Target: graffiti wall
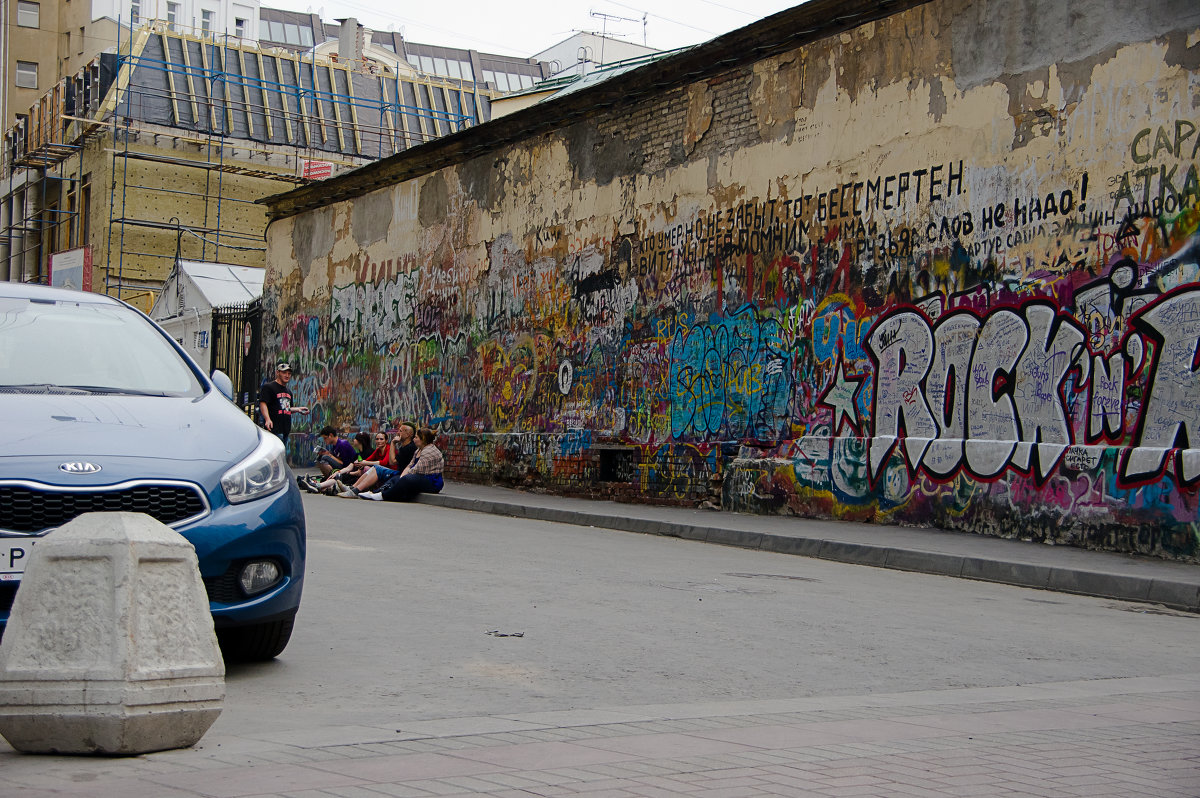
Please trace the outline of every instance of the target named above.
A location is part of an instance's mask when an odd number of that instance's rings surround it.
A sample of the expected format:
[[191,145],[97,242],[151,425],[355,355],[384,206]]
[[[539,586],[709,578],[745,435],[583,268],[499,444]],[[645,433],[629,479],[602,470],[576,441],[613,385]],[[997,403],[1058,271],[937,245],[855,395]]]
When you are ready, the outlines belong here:
[[[452,477],[643,501],[715,506],[723,509],[912,524],[1197,560],[1200,551],[1200,6],[1157,2],[1152,13],[1109,2],[952,2],[929,3],[768,58],[745,57],[719,76],[677,86],[365,195],[277,220],[268,231],[267,356],[294,364],[297,400],[314,407],[310,427],[380,428],[408,418],[443,429]],[[1072,34],[1043,40],[1021,35],[1031,20]],[[291,454],[306,455],[303,434]]]

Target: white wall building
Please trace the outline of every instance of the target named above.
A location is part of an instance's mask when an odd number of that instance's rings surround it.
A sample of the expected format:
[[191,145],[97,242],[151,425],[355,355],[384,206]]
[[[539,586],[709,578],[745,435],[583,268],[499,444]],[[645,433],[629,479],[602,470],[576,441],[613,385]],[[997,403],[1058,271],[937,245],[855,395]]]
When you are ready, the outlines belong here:
[[554,67],[551,78],[567,74],[584,75],[601,66],[619,61],[660,53],[658,49],[621,40],[586,32],[579,32],[547,49],[534,55],[535,59],[552,63]]
[[167,279],[153,306],[149,315],[185,349],[207,373],[211,370],[212,352],[212,309],[239,304],[246,304],[262,296],[265,269],[225,264],[190,261],[179,261]]
[[127,27],[132,23],[135,27],[153,20],[160,20],[168,23],[175,30],[199,35],[228,36],[239,38],[247,42],[257,42],[259,32],[259,2],[255,0],[91,0],[91,17],[93,21],[108,18],[116,20]]

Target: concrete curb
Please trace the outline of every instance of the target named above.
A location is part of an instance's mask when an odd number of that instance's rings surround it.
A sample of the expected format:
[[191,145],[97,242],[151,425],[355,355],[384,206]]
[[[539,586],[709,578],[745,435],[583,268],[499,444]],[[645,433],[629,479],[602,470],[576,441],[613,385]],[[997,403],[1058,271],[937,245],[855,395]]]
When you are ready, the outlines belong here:
[[891,546],[698,525],[505,502],[441,494],[421,494],[419,503],[489,514],[665,536],[777,553],[797,555],[853,564],[992,582],[1016,586],[1126,601],[1158,604],[1191,612],[1200,612],[1200,583],[1148,575],[1123,574],[1100,568],[1066,567]]

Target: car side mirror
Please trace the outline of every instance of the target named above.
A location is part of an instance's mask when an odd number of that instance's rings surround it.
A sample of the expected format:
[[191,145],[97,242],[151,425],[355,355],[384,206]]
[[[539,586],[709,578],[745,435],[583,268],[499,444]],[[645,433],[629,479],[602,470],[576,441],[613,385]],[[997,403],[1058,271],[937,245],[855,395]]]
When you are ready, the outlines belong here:
[[211,378],[213,383],[224,396],[231,401],[233,401],[233,385],[230,377],[218,369],[212,372]]

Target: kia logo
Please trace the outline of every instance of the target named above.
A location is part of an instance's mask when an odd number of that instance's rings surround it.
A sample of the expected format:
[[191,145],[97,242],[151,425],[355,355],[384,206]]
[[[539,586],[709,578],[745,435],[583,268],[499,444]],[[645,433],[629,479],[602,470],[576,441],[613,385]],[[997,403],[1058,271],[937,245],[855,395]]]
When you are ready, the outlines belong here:
[[60,465],[60,470],[69,474],[91,474],[101,471],[101,466],[88,462],[68,462]]

